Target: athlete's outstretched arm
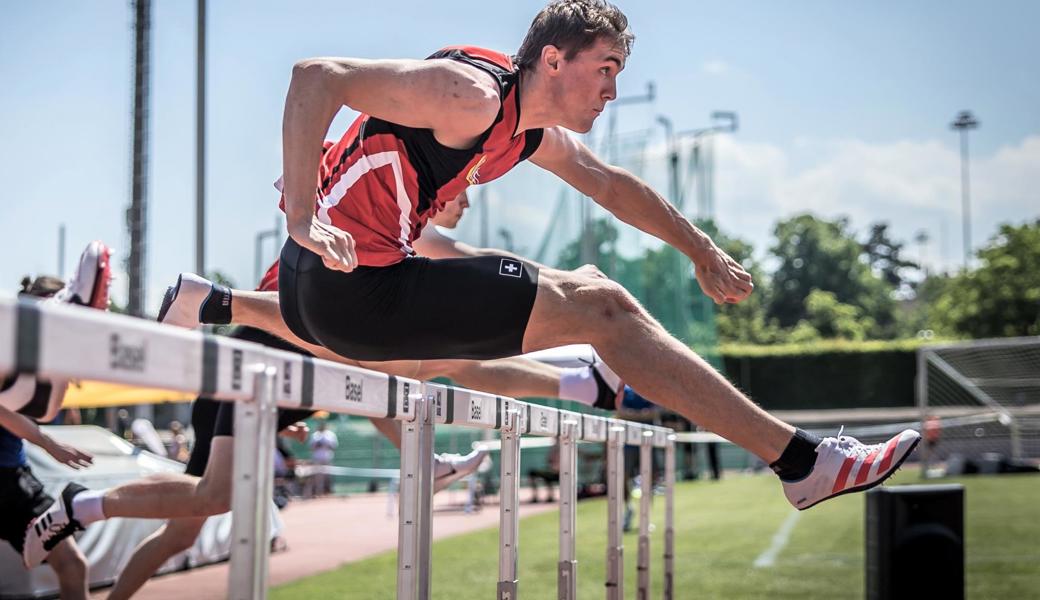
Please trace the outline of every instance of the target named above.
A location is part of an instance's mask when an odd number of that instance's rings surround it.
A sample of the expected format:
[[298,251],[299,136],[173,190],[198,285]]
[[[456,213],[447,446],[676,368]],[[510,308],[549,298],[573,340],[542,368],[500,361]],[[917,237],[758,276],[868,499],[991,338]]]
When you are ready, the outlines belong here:
[[545,129],[542,143],[530,158],[533,163],[554,173],[625,222],[664,241],[687,255],[696,266],[696,275],[703,291],[717,303],[738,302],[748,296],[753,288],[750,275],[712,241],[710,237],[696,227],[650,186],[626,170],[605,164],[583,144],[559,127]]
[[42,431],[37,423],[27,417],[0,407],[0,426],[6,429],[15,435],[41,448],[58,461],[74,469],[80,469],[92,465],[93,457],[89,454],[73,447],[62,444]]
[[316,158],[313,149],[320,146],[334,116],[343,104],[364,113],[402,125],[432,129],[438,140],[445,145],[466,148],[493,123],[499,109],[499,90],[491,76],[474,67],[447,60],[371,60],[347,58],[314,58],[295,64],[286,100],[283,119],[283,165],[285,204],[288,233],[300,245],[322,256],[327,267],[344,271],[351,271],[357,263],[353,240],[348,233],[320,222],[314,216]]

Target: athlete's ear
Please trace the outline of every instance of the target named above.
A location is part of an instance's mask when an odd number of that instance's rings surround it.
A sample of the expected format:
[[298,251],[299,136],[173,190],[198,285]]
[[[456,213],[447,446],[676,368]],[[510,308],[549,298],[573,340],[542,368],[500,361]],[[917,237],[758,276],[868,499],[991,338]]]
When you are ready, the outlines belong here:
[[543,47],[541,55],[541,61],[549,74],[554,74],[558,72],[560,63],[563,57],[563,53],[555,46],[550,44]]

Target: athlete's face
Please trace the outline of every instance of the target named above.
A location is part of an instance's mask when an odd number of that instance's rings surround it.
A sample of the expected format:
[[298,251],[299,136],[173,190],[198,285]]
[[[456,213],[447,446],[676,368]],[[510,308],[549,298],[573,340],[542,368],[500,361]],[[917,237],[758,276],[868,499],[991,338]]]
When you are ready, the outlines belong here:
[[624,68],[626,58],[622,48],[608,38],[600,38],[597,42],[568,60],[560,52],[558,62],[558,73],[556,79],[559,83],[557,95],[561,112],[561,126],[579,133],[584,133],[590,130],[595,120],[603,111],[607,103],[616,98],[616,78]]
[[445,205],[444,209],[429,220],[435,225],[449,229],[454,229],[463,215],[465,210],[469,207],[468,196],[465,190]]

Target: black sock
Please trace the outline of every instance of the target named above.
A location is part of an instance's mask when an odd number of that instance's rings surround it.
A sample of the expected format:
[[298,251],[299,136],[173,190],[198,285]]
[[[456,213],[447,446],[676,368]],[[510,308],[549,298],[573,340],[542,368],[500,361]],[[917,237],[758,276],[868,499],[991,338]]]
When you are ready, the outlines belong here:
[[783,480],[791,481],[801,479],[810,473],[815,463],[817,455],[815,449],[822,441],[819,437],[797,428],[795,433],[777,461],[768,466]]
[[231,290],[227,287],[213,282],[211,291],[203,303],[200,312],[200,321],[205,324],[227,324],[231,323],[232,311],[231,313],[232,295]]

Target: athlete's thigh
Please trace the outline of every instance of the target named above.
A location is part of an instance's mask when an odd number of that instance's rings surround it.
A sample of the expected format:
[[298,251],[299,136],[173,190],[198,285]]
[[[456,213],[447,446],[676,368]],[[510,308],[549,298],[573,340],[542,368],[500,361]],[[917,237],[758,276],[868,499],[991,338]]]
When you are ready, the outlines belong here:
[[595,342],[610,334],[611,329],[619,320],[635,315],[645,318],[650,318],[638,301],[619,284],[606,277],[595,267],[587,265],[574,271],[543,269],[539,278],[537,293],[524,336],[523,351],[530,352],[570,344]]
[[396,325],[401,336],[400,343],[417,346],[423,359],[493,359],[521,354],[524,334],[537,294],[540,269],[529,263],[502,256],[482,256],[468,258],[427,260],[426,265],[416,275],[413,285],[408,291],[410,305],[403,311]]

